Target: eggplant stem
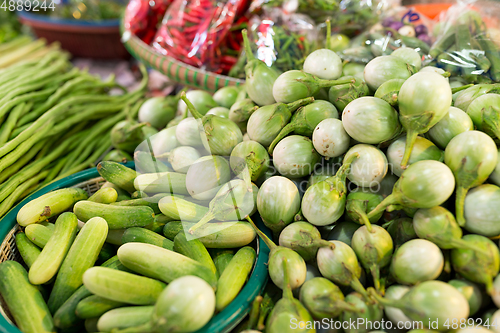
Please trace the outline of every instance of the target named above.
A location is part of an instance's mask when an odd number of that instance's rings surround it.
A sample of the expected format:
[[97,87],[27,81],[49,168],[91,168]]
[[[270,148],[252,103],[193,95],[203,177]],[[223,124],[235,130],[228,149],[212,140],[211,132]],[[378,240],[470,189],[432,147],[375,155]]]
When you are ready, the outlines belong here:
[[381,292],[380,274],[380,270],[378,265],[372,265],[370,268],[370,273],[371,273],[375,288],[377,292]]
[[488,277],[487,281],[485,282],[485,286],[487,294],[491,296],[494,293],[493,280],[491,277]]
[[298,128],[302,126],[294,123],[290,123],[283,127],[282,129],[279,133],[278,135],[272,142],[268,149],[269,154],[272,155],[273,152],[276,145],[286,136],[290,133],[294,131]]
[[368,220],[381,212],[382,212],[390,205],[397,204],[398,202],[397,198],[393,193],[388,196],[378,205],[370,212],[367,215]]
[[326,22],[327,33],[326,36],[326,43],[325,47],[328,49],[330,49],[331,41],[331,23],[330,19],[327,19]]
[[335,248],[335,245],[332,243],[326,240],[322,239],[317,239],[312,242],[312,246],[315,247],[319,248],[324,247],[329,247],[333,249]]
[[335,176],[333,176],[327,179],[328,180],[333,180],[334,178],[338,178],[341,182],[345,183],[347,177],[347,173],[349,172],[351,164],[357,159],[360,157],[359,153],[355,153],[347,158],[343,164],[336,173]]
[[250,330],[254,329],[257,325],[259,317],[260,309],[263,299],[264,298],[260,295],[256,297],[252,303],[251,311],[250,311],[248,324],[246,329]]
[[460,185],[458,185],[456,191],[456,199],[455,203],[456,209],[456,219],[459,226],[464,226],[466,221],[465,222],[464,213],[464,203],[466,195],[468,191],[468,188],[466,188]]
[[250,223],[256,232],[259,236],[269,248],[271,250],[277,247],[277,245],[258,228],[250,217],[251,216],[247,216],[246,218],[249,223]]
[[310,97],[302,99],[301,99],[297,101],[286,104],[288,108],[291,113],[295,112],[299,107],[304,106],[311,103],[315,101],[314,97]]
[[465,249],[477,252],[481,254],[486,256],[490,256],[489,252],[477,246],[470,244],[462,239],[462,238],[453,238],[449,240],[449,244],[455,248]]
[[372,288],[369,288],[367,292],[368,292],[369,296],[373,299],[378,303],[385,307],[392,307],[397,308],[402,310],[405,309],[404,305],[397,301],[393,300],[389,300],[385,298],[380,296],[376,290]]
[[338,310],[347,311],[355,313],[359,313],[361,312],[358,308],[351,304],[347,302],[338,300],[336,301],[329,307],[333,310]]
[[369,301],[370,299],[369,295],[368,295],[367,291],[361,283],[358,278],[354,276],[354,273],[352,276],[352,279],[350,283],[351,288],[362,295],[365,299]]
[[[329,88],[333,86],[345,84],[353,84],[355,83],[355,79],[353,78],[343,78],[345,79],[331,80],[318,79],[314,80],[316,81],[319,88]],[[299,79],[299,81],[302,81],[302,79]]]
[[456,87],[451,89],[453,95],[454,94],[458,92],[466,89],[473,86],[473,84],[467,84],[469,85],[465,85],[458,87]]
[[414,145],[418,135],[418,133],[413,130],[409,129],[407,132],[407,136],[406,141],[404,154],[400,165],[403,170],[407,168],[412,151]]
[[203,116],[198,112],[194,106],[189,100],[187,97],[185,92],[182,92],[180,96],[180,98],[184,101],[187,106],[186,112],[188,110],[189,110],[193,116],[193,117],[197,119],[201,119]]
[[288,300],[293,300],[293,295],[290,283],[289,274],[287,268],[287,261],[285,257],[282,257],[283,274],[284,278],[284,283],[283,298],[290,299]]
[[348,212],[355,215],[354,218],[357,218],[357,222],[361,224],[366,226],[366,227],[369,232],[373,232],[373,230],[370,222],[366,214],[367,205],[367,201],[359,200],[355,199],[353,200],[349,200],[347,206],[347,208]]
[[243,30],[242,31],[242,36],[244,44],[244,48],[246,55],[247,59],[247,63],[248,63],[253,60],[255,60],[255,58],[251,49],[251,47],[248,39],[247,30],[245,29]]
[[194,225],[189,229],[189,233],[192,234],[200,227],[204,225],[209,222],[215,218],[215,214],[214,213],[209,211],[203,216],[201,220]]

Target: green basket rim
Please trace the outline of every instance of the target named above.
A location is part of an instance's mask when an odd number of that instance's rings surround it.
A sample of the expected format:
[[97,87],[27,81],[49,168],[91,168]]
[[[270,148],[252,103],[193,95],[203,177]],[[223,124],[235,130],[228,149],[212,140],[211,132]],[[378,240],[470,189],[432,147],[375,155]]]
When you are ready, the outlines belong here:
[[[244,287],[235,299],[222,311],[211,319],[209,323],[195,333],[228,333],[240,323],[250,310],[251,305],[256,296],[258,296],[267,284],[268,277],[267,264],[269,257],[269,249],[262,239],[258,238],[259,244],[259,251],[253,271]],[[0,221],[0,239],[4,239],[16,224],[16,218],[19,211],[26,203],[43,195],[51,191],[63,188],[70,187],[94,178],[100,177],[96,167],[82,171],[62,179],[46,186],[33,193],[24,199],[8,212]],[[22,333],[18,328],[9,323],[3,315],[0,315],[0,333]],[[265,227],[259,215],[257,213],[255,221],[257,225],[268,237],[272,237],[270,230]],[[131,168],[135,168],[134,162],[128,162],[123,165]]]

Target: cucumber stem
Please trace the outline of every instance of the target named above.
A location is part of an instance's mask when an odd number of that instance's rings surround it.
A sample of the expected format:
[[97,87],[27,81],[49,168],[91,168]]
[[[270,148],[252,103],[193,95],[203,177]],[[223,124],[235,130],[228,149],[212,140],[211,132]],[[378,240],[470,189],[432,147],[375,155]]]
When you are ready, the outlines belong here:
[[197,119],[201,119],[203,116],[198,112],[194,106],[188,99],[185,92],[181,92],[180,98],[184,101],[187,106],[186,113],[188,109],[189,110],[193,116],[193,117]]
[[257,227],[253,221],[249,216],[246,217],[247,220],[252,226],[255,230],[256,232],[259,236],[269,248],[271,250],[275,249],[277,246],[270,238],[261,231]]

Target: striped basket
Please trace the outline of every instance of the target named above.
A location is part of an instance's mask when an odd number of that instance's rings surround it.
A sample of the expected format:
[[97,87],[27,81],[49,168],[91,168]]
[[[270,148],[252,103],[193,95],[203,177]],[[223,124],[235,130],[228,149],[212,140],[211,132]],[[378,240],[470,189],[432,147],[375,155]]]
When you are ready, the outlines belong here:
[[179,84],[190,87],[204,90],[214,92],[223,87],[228,86],[238,86],[244,84],[244,80],[233,78],[228,76],[220,75],[197,68],[183,63],[173,58],[161,54],[155,50],[129,31],[124,29],[122,23],[122,41],[130,53],[138,60],[150,67],[162,73]]

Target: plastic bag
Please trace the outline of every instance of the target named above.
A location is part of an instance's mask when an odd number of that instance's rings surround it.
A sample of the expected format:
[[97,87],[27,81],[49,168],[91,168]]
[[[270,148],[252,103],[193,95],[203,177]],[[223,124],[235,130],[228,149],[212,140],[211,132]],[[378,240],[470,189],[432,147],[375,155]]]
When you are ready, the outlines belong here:
[[437,38],[430,51],[435,66],[440,67],[456,76],[461,76],[466,82],[479,83],[500,82],[500,38],[495,34],[500,26],[499,22],[500,4],[495,2],[473,2],[469,1],[458,3],[441,14],[440,21],[436,27],[435,32]]
[[355,62],[366,63],[378,56],[385,55],[389,55],[395,50],[402,47],[409,47],[414,49],[420,53],[424,59],[428,59],[429,52],[432,38],[430,33],[433,27],[433,22],[418,12],[414,8],[400,7],[395,7],[386,12],[379,22],[374,25],[367,31],[353,39],[349,47],[339,53],[342,59]]
[[323,23],[329,18],[332,23],[332,31],[349,35],[350,36],[356,35],[377,22],[378,18],[386,9],[398,4],[401,0],[303,0],[259,0],[254,2],[251,9],[256,10],[259,6],[268,7],[281,7],[287,14],[296,13],[300,13],[305,14],[312,18],[317,25]]
[[124,17],[124,24],[125,28],[141,39],[147,44],[151,43],[156,33],[158,24],[165,14],[167,9],[174,0],[157,0],[153,1],[147,0],[131,0],[126,9]]
[[252,47],[255,51],[255,56],[259,59],[263,61],[269,66],[273,66],[281,71],[285,71],[302,68],[303,63],[305,59],[311,52],[317,48],[318,31],[314,23],[308,16],[301,14],[287,14],[280,8],[269,8],[260,16],[255,16],[251,19],[249,37]]
[[228,0],[224,1],[202,0],[175,0],[168,10],[157,33],[152,46],[162,54],[170,56],[186,64],[208,70],[217,73],[223,73],[220,63],[222,56],[221,45],[231,28],[237,16],[247,4],[247,0]]

